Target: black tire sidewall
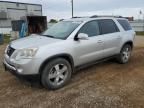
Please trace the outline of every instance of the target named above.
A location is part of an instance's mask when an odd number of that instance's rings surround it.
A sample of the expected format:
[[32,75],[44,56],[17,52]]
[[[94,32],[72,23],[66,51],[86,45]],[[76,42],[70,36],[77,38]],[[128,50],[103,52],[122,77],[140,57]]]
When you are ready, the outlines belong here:
[[[51,90],[55,90],[61,88],[68,83],[71,78],[72,70],[72,68],[69,62],[66,60],[62,58],[56,58],[58,59],[54,59],[47,63],[47,65],[45,67],[43,72],[42,73],[41,77],[41,81],[44,87]],[[65,83],[60,84],[62,85],[55,86],[51,84],[48,78],[49,73],[51,69],[54,65],[56,65],[57,64],[63,64],[67,66],[68,68],[68,73],[67,77],[64,82]]]

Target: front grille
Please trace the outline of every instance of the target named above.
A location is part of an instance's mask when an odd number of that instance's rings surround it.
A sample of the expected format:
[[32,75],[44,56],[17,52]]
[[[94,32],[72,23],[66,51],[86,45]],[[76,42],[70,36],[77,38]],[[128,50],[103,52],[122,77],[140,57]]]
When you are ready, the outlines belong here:
[[14,53],[15,49],[9,46],[7,49],[7,54],[10,58],[13,53]]

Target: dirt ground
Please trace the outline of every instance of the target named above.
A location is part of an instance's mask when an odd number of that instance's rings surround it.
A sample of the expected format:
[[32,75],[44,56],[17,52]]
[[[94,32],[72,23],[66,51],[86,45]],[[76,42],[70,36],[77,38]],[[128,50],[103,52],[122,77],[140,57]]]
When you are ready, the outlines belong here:
[[15,76],[11,75],[9,72],[5,72],[2,66],[2,57],[5,45],[0,46],[0,108],[144,108],[144,44],[143,46],[144,41],[144,37],[136,37],[136,46],[133,53],[132,57],[129,63],[124,65],[121,65],[113,61],[109,61],[95,65],[77,72],[73,77],[71,81],[68,85],[61,89],[56,91],[49,91],[38,85],[31,86],[31,84],[27,82],[18,80]]

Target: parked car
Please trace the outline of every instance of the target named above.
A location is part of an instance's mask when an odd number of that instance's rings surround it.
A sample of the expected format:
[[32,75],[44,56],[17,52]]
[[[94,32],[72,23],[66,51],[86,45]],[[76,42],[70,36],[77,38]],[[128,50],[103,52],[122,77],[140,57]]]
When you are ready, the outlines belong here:
[[4,60],[4,65],[6,69],[11,70],[9,71],[18,76],[39,76],[39,79],[44,87],[53,90],[58,89],[66,85],[70,81],[72,73],[74,72],[76,68],[93,63],[97,63],[97,61],[100,61],[110,57],[115,57],[119,63],[124,64],[128,62],[131,56],[131,53],[133,48],[135,33],[127,20],[123,18],[109,17],[97,17],[95,18],[75,18],[67,20],[62,21],[54,25],[49,29],[44,32],[40,35],[35,34],[28,37],[11,42],[7,47],[5,51]]

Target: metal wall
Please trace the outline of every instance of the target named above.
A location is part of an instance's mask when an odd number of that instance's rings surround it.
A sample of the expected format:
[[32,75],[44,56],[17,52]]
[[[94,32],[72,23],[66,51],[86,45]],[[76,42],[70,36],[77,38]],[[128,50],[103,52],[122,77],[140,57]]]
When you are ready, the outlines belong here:
[[9,20],[0,20],[0,28],[7,28],[11,27],[11,20],[7,19]]
[[142,20],[138,20],[134,21],[130,21],[130,23],[134,30],[140,32],[144,31],[144,21]]
[[12,30],[11,26],[10,28],[0,28],[0,33],[5,34],[10,34],[10,33]]
[[11,26],[11,21],[14,20],[20,20],[21,17],[29,15],[40,16],[42,16],[42,5],[36,4],[21,3],[13,2],[4,1],[0,1],[0,13],[4,13],[2,14],[0,14],[0,28],[6,28],[10,26]]

